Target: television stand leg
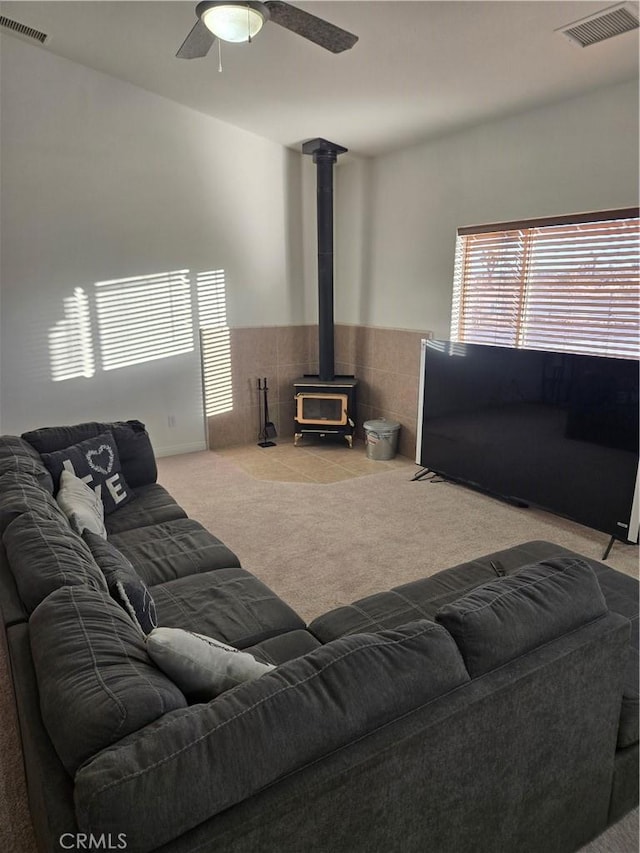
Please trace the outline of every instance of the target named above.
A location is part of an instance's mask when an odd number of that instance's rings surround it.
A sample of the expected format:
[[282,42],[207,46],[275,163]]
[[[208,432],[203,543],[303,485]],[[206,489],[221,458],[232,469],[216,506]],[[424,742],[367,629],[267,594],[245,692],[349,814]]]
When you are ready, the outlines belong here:
[[622,545],[626,545],[635,544],[630,541],[621,538],[614,535],[612,535],[609,541],[602,558],[603,561],[607,559],[613,546],[614,542],[618,542]]
[[432,473],[429,468],[422,468],[420,471],[415,474],[411,481],[415,481],[419,480]]
[[607,559],[609,555],[613,545],[616,540],[616,537],[612,535],[609,541],[602,557],[603,561]]

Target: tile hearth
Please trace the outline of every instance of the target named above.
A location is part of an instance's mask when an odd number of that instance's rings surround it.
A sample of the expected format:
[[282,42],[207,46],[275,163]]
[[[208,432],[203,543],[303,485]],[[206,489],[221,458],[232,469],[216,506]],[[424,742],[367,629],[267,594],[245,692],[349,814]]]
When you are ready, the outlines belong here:
[[299,446],[294,446],[290,440],[277,441],[276,447],[262,448],[253,444],[213,451],[235,464],[255,479],[284,482],[303,482],[324,484],[405,468],[409,472],[415,469],[415,463],[406,457],[398,456],[389,460],[371,460],[367,458],[364,442],[356,440],[352,449],[341,443],[327,442],[305,438]]

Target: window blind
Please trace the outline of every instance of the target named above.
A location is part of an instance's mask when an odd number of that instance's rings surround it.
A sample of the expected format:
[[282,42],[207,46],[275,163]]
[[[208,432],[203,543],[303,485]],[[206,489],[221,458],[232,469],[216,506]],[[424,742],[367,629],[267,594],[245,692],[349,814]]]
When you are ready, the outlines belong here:
[[640,357],[639,212],[635,209],[559,220],[543,220],[459,229],[456,247],[451,333],[453,341],[633,358]]

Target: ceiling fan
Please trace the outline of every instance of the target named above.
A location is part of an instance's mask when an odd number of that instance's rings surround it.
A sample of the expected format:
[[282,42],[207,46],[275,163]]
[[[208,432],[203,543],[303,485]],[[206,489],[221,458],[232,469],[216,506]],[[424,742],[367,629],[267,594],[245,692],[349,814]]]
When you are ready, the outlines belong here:
[[352,48],[358,40],[358,37],[320,18],[287,3],[274,0],[259,3],[252,0],[205,0],[196,6],[197,21],[176,54],[178,58],[190,59],[204,57],[217,39],[236,43],[250,42],[266,21],[270,20],[334,53],[338,53]]

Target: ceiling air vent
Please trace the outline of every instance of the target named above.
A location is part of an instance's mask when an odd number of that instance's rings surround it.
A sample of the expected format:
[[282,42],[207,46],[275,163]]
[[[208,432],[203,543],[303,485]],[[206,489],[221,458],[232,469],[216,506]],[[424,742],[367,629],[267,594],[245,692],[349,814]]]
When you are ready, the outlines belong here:
[[13,20],[1,15],[0,16],[0,25],[18,35],[20,35],[32,40],[38,41],[40,43],[44,43],[48,35],[33,28]]
[[624,2],[604,9],[594,14],[555,30],[563,35],[574,44],[583,48],[635,29],[639,27],[638,9],[634,3]]

